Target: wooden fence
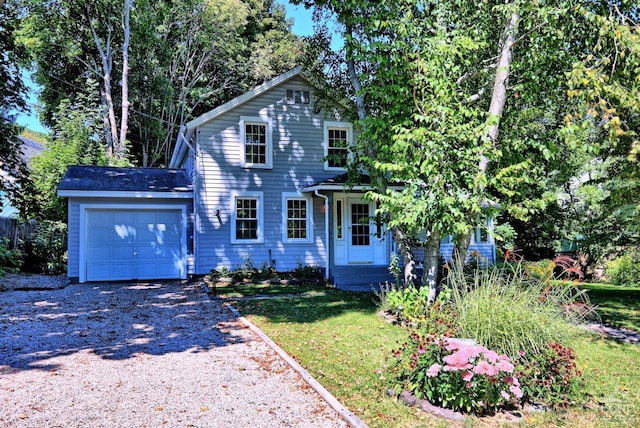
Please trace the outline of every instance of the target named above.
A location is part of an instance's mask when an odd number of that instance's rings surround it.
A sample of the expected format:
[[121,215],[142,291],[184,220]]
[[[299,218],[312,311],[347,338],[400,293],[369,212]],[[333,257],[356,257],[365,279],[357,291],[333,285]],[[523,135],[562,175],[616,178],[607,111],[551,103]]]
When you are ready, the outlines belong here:
[[8,249],[14,249],[18,247],[20,241],[26,239],[35,229],[37,224],[35,220],[22,221],[17,219],[0,217],[0,239],[7,238],[9,242]]

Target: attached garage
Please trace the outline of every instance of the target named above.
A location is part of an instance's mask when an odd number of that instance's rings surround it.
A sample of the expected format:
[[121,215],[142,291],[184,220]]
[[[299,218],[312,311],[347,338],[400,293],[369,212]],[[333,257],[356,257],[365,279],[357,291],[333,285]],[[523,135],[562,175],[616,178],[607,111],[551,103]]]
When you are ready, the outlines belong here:
[[69,168],[58,189],[59,196],[68,197],[69,227],[68,276],[77,282],[170,279],[185,279],[189,273],[192,249],[189,244],[192,234],[188,220],[192,212],[192,202],[193,196],[187,174],[184,170],[177,170],[154,168],[121,168],[86,166],[75,166]]

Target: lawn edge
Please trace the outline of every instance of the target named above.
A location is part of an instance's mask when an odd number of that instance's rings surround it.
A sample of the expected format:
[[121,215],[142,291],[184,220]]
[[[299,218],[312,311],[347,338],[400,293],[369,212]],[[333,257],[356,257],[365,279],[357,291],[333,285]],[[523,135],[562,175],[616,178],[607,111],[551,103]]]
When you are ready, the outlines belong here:
[[301,376],[304,381],[320,395],[322,399],[342,417],[351,427],[358,428],[367,428],[367,425],[353,413],[346,408],[340,401],[317,381],[313,376],[255,325],[247,319],[234,307],[229,303],[223,304],[241,321],[252,331],[257,335],[270,347],[293,369]]

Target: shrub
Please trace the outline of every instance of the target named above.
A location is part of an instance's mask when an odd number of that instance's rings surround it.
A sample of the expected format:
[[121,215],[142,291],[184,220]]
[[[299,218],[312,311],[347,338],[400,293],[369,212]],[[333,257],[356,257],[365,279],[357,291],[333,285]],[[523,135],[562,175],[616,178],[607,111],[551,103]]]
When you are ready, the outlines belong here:
[[396,314],[399,324],[411,325],[428,334],[450,336],[456,333],[455,315],[447,302],[450,295],[447,289],[443,290],[432,305],[427,304],[429,291],[428,287],[417,288],[412,285],[402,288],[398,288],[392,285],[386,284],[381,287],[381,292],[377,295],[381,300],[381,309]]
[[530,276],[543,282],[547,282],[548,280],[553,279],[554,271],[557,265],[552,260],[544,259],[537,262],[526,262],[524,266],[527,272]]
[[0,242],[0,276],[3,276],[7,273],[18,273],[22,265],[22,252],[18,249],[9,249],[9,241],[7,238],[3,238]]
[[476,269],[472,274],[466,275],[459,269],[454,269],[447,278],[447,284],[451,289],[451,306],[456,315],[457,328],[463,336],[473,338],[483,345],[500,353],[515,357],[522,351],[533,357],[545,352],[548,342],[562,342],[579,334],[577,330],[571,323],[581,321],[594,310],[589,304],[585,292],[570,286],[556,286],[528,277],[521,264],[508,264],[503,268]]
[[433,335],[422,335],[412,332],[408,341],[397,350],[393,351],[394,360],[391,366],[392,387],[397,390],[406,389],[413,393],[419,398],[424,398],[434,404],[457,411],[479,414],[485,414],[493,412],[499,407],[517,402],[522,395],[510,358],[505,355],[500,355],[480,345],[468,345],[454,339],[441,338]]
[[22,244],[23,250],[25,257],[25,265],[29,271],[34,273],[55,274],[66,272],[67,256],[67,226],[65,223],[56,221],[39,221],[35,229]]
[[577,367],[573,349],[565,347],[556,342],[548,344],[547,349],[530,359],[521,358],[527,356],[522,353],[516,372],[520,380],[523,394],[523,401],[534,402],[541,402],[555,408],[568,406],[570,402],[570,395],[581,374]]
[[640,287],[640,249],[636,248],[629,250],[621,256],[607,263],[607,270],[611,283],[622,286]]

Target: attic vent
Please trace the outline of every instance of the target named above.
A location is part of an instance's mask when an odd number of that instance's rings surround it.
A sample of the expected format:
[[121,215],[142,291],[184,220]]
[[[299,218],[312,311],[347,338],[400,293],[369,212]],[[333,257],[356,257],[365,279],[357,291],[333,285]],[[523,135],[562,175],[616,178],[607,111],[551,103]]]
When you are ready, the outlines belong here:
[[289,103],[298,104],[310,104],[310,91],[302,90],[286,89],[286,98]]

